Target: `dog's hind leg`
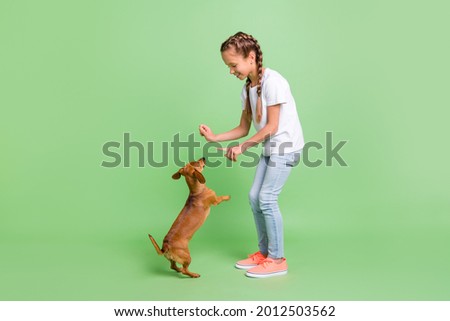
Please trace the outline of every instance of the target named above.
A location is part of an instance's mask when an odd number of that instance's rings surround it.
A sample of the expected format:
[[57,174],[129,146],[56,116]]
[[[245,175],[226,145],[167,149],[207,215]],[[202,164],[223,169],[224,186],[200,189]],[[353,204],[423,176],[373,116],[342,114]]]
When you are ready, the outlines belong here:
[[184,254],[182,260],[183,258],[183,261],[178,263],[182,264],[181,273],[189,276],[192,278],[196,278],[200,277],[200,275],[189,271],[188,268],[191,262],[191,258],[189,252],[189,251],[186,252],[182,254]]
[[184,263],[182,269],[181,268],[181,273],[189,276],[193,278],[199,278],[200,276],[199,274],[191,272],[188,269],[189,264],[190,266],[190,262],[188,263]]
[[182,273],[182,269],[181,269],[177,266],[175,261],[174,260],[170,260],[171,265],[170,268],[180,273],[181,271]]

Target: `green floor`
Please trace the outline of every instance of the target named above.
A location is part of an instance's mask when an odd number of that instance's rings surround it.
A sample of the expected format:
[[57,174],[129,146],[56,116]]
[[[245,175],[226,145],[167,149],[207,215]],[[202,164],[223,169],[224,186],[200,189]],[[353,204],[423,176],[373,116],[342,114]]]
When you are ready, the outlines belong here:
[[[450,260],[448,256],[449,237],[447,228],[438,226],[431,228],[421,225],[406,225],[402,228],[381,228],[369,230],[344,229],[342,224],[336,228],[330,225],[322,224],[306,215],[301,225],[290,224],[286,229],[286,255],[289,265],[289,272],[287,276],[263,280],[251,279],[244,276],[244,272],[233,267],[234,262],[253,250],[251,238],[239,234],[244,228],[253,229],[249,218],[241,218],[241,228],[233,230],[233,223],[224,228],[229,219],[226,207],[217,208],[191,242],[192,263],[191,270],[201,274],[200,279],[191,279],[180,275],[169,269],[169,264],[165,258],[158,256],[146,236],[147,228],[129,229],[120,233],[100,234],[94,237],[85,237],[69,232],[61,237],[28,236],[24,235],[18,238],[1,239],[0,250],[2,254],[0,300],[448,300],[450,296]],[[164,233],[160,231],[152,231],[160,243]],[[285,222],[291,223],[292,219],[286,217]]]

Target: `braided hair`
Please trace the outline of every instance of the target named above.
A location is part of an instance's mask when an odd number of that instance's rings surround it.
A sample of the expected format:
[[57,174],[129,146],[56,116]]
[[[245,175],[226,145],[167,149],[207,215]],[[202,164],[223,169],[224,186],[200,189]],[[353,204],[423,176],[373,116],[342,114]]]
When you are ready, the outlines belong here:
[[[263,67],[263,54],[260,47],[258,41],[254,37],[243,32],[239,32],[234,35],[228,38],[221,46],[220,51],[223,52],[233,47],[237,53],[242,55],[246,59],[252,50],[256,56],[256,62],[258,75],[257,94],[256,122],[258,123],[261,121],[262,115],[261,88],[262,83]],[[249,92],[251,83],[250,77],[247,77],[246,84],[247,97],[245,110],[248,116],[251,118],[252,112],[250,104]]]

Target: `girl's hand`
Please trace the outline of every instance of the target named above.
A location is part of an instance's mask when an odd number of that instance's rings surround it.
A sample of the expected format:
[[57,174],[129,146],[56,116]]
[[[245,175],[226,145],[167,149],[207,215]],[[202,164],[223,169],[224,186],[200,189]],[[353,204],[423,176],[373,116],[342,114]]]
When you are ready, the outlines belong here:
[[218,150],[222,150],[226,151],[225,156],[226,157],[231,160],[233,161],[237,161],[237,157],[244,152],[242,145],[237,145],[237,146],[225,148],[218,148]]
[[208,142],[212,142],[216,141],[216,138],[214,134],[210,128],[208,126],[201,124],[199,127],[200,135],[204,136],[205,138]]

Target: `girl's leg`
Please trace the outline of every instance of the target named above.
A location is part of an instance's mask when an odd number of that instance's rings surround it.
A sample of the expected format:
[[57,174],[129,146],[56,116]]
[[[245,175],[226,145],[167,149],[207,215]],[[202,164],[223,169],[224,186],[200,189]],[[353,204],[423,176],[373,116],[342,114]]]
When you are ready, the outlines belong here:
[[250,204],[254,217],[257,232],[258,240],[258,244],[260,252],[264,255],[268,255],[268,240],[266,228],[266,224],[265,219],[260,208],[260,202],[259,198],[261,187],[263,183],[269,158],[261,155],[259,163],[257,167],[253,183],[249,193],[249,200]]
[[296,165],[296,155],[292,153],[281,156],[282,155],[271,155],[268,164],[267,163],[263,182],[259,194],[259,209],[264,217],[266,232],[268,240],[268,257],[275,259],[284,258],[284,247],[283,222],[278,203],[278,196],[287,180],[291,171],[292,167]]

